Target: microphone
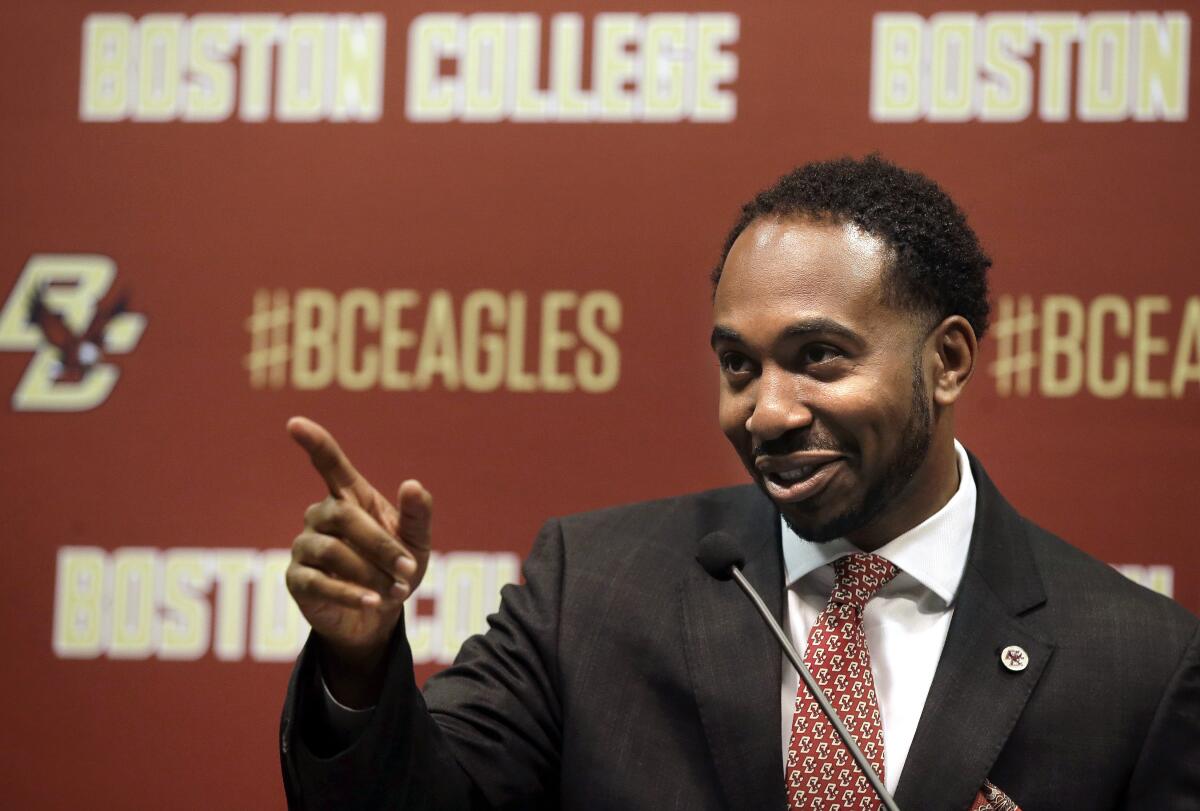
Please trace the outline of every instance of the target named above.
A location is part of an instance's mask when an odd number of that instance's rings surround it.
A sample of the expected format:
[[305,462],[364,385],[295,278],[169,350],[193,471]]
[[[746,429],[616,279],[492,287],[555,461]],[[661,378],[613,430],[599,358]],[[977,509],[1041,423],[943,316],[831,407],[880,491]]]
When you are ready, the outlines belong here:
[[704,537],[700,542],[696,559],[709,575],[721,581],[733,579],[752,602],[782,647],[785,654],[849,751],[887,811],[900,811],[876,772],[859,748],[835,711],[828,698],[816,683],[811,674],[757,592],[740,570],[745,564],[745,554],[740,543],[727,532],[715,531]]

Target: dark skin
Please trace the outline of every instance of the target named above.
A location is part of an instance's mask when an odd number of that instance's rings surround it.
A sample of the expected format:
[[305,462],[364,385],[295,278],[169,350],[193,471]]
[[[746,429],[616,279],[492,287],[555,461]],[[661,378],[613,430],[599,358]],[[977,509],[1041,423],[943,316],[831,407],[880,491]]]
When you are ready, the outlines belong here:
[[[712,344],[721,367],[719,419],[723,430],[750,473],[801,536],[826,541],[831,527],[864,551],[872,551],[925,520],[944,505],[957,489],[958,473],[954,447],[954,407],[973,371],[978,348],[973,330],[964,318],[952,315],[938,323],[886,302],[883,285],[890,254],[882,241],[849,225],[803,218],[758,219],[741,234],[729,253],[715,294]],[[928,432],[925,458],[913,461],[905,440],[913,433]]]
[[[860,506],[895,471],[912,437],[928,431],[928,451],[869,520],[844,535],[860,548],[869,552],[923,521],[948,501],[958,484],[954,447],[954,407],[972,373],[977,352],[976,336],[966,320],[954,315],[935,324],[885,302],[881,286],[889,254],[881,241],[844,225],[794,218],[757,221],[745,230],[730,251],[714,301],[713,347],[721,364],[720,423],[753,477],[803,536]],[[288,422],[289,435],[306,450],[330,495],[307,510],[304,530],[295,538],[286,584],[318,639],[323,677],[336,698],[351,708],[376,704],[384,676],[383,652],[404,606],[423,578],[429,560],[432,497],[417,480],[402,482],[394,505],[359,474],[326,429],[299,416]],[[779,478],[806,468],[816,469],[802,480],[788,483]],[[927,409],[917,408],[916,394],[928,398]]]
[[288,421],[288,432],[307,453],[330,493],[326,498],[310,506],[304,516],[305,528],[294,541],[285,583],[320,642],[319,650],[323,676],[333,695],[349,707],[367,707],[376,703],[384,672],[382,657],[389,637],[399,620],[405,600],[416,590],[427,568],[431,544],[432,497],[417,480],[406,480],[400,485],[394,505],[359,474],[328,431],[311,420],[297,416]]

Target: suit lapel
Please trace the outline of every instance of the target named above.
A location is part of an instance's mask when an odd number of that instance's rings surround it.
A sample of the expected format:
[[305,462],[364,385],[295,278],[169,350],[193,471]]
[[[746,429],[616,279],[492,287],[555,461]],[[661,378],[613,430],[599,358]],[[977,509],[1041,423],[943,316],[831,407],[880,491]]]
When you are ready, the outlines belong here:
[[[1054,642],[1029,631],[1019,617],[1044,605],[1045,597],[1037,567],[1030,550],[1024,522],[998,492],[973,456],[971,466],[978,492],[976,514],[971,546],[947,639],[895,795],[898,806],[933,811],[960,811],[970,806],[1015,725],[1054,650]],[[999,653],[1009,645],[1019,645],[1028,654],[1029,666],[1017,673],[1003,667]]]
[[[734,582],[714,580],[697,564],[688,568],[682,579],[682,625],[685,651],[694,694],[716,771],[728,807],[736,809],[781,809],[785,807],[780,730],[780,687],[782,652],[754,608]],[[778,515],[771,503],[754,491],[745,510],[720,518],[724,526],[713,526],[739,538],[748,554],[744,572],[778,621],[782,610],[783,579]]]

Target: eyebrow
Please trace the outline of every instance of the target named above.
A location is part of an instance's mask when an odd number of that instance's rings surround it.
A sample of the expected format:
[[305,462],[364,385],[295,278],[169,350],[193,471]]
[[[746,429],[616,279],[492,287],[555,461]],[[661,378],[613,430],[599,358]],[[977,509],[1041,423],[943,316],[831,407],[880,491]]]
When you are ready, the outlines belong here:
[[[815,318],[804,319],[788,326],[782,331],[781,338],[806,337],[815,334],[835,335],[860,345],[864,342],[860,334],[833,320],[819,317]],[[714,347],[720,342],[746,343],[743,337],[735,330],[718,325],[713,328],[710,338],[710,345]]]

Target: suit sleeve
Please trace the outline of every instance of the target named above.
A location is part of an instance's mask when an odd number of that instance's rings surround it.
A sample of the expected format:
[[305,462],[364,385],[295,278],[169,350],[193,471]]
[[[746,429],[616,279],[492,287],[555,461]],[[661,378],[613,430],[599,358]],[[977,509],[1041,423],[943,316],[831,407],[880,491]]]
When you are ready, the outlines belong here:
[[310,638],[293,671],[281,723],[281,760],[289,808],[402,808],[417,811],[448,811],[452,809],[537,808],[556,792],[560,712],[557,697],[557,622],[561,585],[561,531],[552,520],[543,529],[524,568],[525,585],[505,587],[499,613],[488,618],[489,632],[466,641],[453,666],[428,681],[424,697],[416,687],[411,653],[401,621],[389,642],[388,669],[382,696],[361,736],[341,751],[328,751],[329,730],[325,728],[320,684],[316,674],[316,639]]
[[281,759],[288,806],[295,809],[334,808],[370,809],[381,808],[403,808],[415,811],[446,811],[476,807],[469,781],[458,766],[449,747],[430,716],[415,682],[411,654],[401,621],[389,643],[388,670],[384,692],[365,729],[349,746],[335,751],[331,742],[337,739],[327,727],[317,667],[317,639],[311,636],[293,671],[281,723]]
[[1156,712],[1150,731],[1134,772],[1123,809],[1154,809],[1158,811],[1200,811],[1200,627],[1198,625]]
[[543,528],[523,568],[525,584],[505,586],[499,611],[488,619],[490,628],[485,635],[472,637],[463,646],[453,666],[429,680],[425,693],[430,711],[488,808],[554,808],[560,770],[562,709],[560,698],[559,646],[565,560],[561,525],[552,519]]

